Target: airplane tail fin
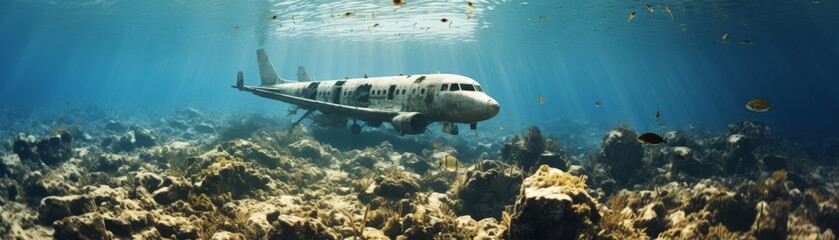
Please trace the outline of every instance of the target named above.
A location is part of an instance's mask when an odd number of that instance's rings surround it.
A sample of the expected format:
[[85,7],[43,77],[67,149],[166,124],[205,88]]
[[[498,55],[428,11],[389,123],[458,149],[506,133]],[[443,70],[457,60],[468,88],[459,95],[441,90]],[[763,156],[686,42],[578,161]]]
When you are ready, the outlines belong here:
[[299,66],[297,76],[298,82],[307,82],[311,81],[309,75],[303,66]]
[[275,69],[273,65],[266,54],[264,49],[257,49],[257,57],[260,71],[261,83],[263,86],[267,85],[271,85],[285,83],[285,81],[280,78]]
[[243,73],[242,71],[238,71],[237,76],[237,80],[235,88],[242,90],[244,88],[244,84]]

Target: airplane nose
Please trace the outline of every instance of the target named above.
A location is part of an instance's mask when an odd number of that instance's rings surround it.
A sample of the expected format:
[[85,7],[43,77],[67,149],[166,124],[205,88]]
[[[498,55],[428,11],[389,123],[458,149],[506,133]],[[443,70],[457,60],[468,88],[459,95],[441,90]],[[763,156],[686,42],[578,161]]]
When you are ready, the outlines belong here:
[[500,105],[493,99],[489,99],[487,102],[487,111],[489,116],[492,117],[496,115],[497,115],[500,110]]

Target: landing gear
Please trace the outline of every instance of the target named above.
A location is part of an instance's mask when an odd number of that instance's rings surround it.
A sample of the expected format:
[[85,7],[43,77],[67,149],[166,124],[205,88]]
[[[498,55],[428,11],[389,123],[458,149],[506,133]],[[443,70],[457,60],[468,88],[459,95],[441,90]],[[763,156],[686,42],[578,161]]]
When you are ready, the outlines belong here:
[[[290,132],[299,125],[299,123],[310,115],[315,111],[313,110],[307,110],[307,112],[302,115],[296,122],[291,125],[293,126],[289,129],[289,133]],[[292,111],[296,112],[297,109],[296,108]]]
[[443,128],[443,132],[453,135],[458,135],[459,133],[458,127],[454,123],[448,122],[442,122]]
[[361,133],[362,126],[354,122],[351,126],[351,131],[353,134],[357,134]]

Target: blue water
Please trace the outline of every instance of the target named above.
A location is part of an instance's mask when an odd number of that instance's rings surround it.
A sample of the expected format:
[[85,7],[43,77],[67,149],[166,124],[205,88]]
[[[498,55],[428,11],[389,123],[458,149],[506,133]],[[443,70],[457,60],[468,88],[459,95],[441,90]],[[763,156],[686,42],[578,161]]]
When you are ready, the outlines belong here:
[[[233,111],[250,109],[284,112],[288,105],[232,90],[236,72],[243,69],[247,84],[258,84],[255,49],[265,48],[282,77],[294,80],[297,67],[304,64],[312,77],[321,80],[352,77],[443,72],[474,77],[502,106],[501,114],[482,126],[521,126],[559,119],[583,121],[609,128],[623,122],[641,130],[662,132],[675,129],[686,129],[691,123],[698,128],[724,130],[727,123],[753,119],[763,121],[784,136],[806,139],[839,136],[839,18],[839,1],[535,1],[473,1],[477,9],[469,9],[463,1],[410,1],[397,9],[388,1],[169,1],[158,0],[42,1],[9,0],[0,2],[0,99],[3,109],[23,108],[64,110],[92,104],[103,108],[176,109],[186,106]],[[776,108],[764,113],[752,112],[743,107],[753,97],[771,101]],[[659,110],[664,128],[659,128],[653,116]],[[672,8],[673,20],[664,11],[665,3]],[[627,23],[627,15],[635,10],[638,17]],[[722,33],[729,32],[728,44],[721,41]],[[644,5],[651,4],[656,11],[650,14]],[[545,98],[543,105],[536,102],[539,95]],[[746,40],[754,42],[750,45],[735,44]],[[599,109],[593,105],[597,100],[604,104]]]

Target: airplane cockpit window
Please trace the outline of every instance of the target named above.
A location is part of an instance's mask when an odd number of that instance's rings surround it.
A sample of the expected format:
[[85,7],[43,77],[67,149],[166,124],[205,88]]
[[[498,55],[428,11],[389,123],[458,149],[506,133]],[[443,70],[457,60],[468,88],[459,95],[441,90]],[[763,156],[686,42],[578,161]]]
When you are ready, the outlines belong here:
[[459,90],[459,85],[457,84],[452,84],[450,87],[450,91],[459,91],[460,89]]
[[475,91],[475,89],[473,85],[469,84],[460,84],[461,89],[465,91]]
[[442,86],[441,84],[441,88],[440,91],[447,91],[448,89],[448,84],[443,84]]
[[483,90],[481,86],[479,85],[475,85],[476,90],[479,92],[483,92]]

